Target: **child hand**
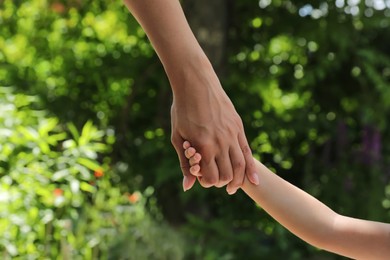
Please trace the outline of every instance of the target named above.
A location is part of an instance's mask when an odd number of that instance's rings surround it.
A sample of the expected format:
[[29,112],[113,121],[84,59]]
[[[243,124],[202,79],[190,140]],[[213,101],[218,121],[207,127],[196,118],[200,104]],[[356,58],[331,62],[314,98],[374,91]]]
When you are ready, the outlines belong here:
[[183,148],[185,149],[184,153],[187,159],[189,159],[190,169],[190,173],[195,176],[199,178],[203,177],[202,176],[202,174],[200,172],[200,166],[199,164],[201,159],[201,155],[200,154],[196,152],[195,148],[191,146],[191,144],[187,141],[186,140],[183,144]]
[[[190,169],[190,173],[198,178],[198,180],[201,180],[202,176],[201,169],[199,164],[202,158],[200,153],[197,152],[195,148],[191,146],[191,144],[187,141],[186,140],[183,144],[184,152],[185,157],[189,160]],[[235,190],[230,188],[230,185],[227,185],[226,189],[228,193],[228,194],[232,195],[237,191]]]

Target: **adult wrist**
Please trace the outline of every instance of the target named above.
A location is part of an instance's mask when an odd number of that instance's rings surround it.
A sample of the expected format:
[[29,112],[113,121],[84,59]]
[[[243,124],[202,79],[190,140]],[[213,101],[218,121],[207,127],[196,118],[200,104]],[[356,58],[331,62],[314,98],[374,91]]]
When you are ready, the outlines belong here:
[[211,64],[206,55],[202,51],[202,53],[193,55],[189,55],[185,57],[185,59],[179,61],[173,62],[164,63],[164,67],[170,82],[174,96],[177,97],[183,94],[185,95],[192,92],[195,92],[200,89],[213,87],[220,84],[218,79]]

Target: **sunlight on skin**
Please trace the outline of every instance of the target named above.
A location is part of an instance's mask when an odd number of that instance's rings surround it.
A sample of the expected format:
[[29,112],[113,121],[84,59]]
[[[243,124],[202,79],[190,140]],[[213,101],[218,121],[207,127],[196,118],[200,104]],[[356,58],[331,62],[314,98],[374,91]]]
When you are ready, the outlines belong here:
[[[258,161],[254,159],[261,183],[257,186],[252,184],[246,179],[241,188],[247,195],[259,205],[278,222],[294,234],[313,246],[344,256],[355,259],[387,259],[390,254],[390,224],[348,217],[337,213],[316,198],[281,178],[275,174]],[[183,147],[185,151],[185,156],[189,161],[191,175],[192,174],[196,175],[198,179],[203,177],[199,164],[201,160],[201,156],[189,142],[184,142]]]

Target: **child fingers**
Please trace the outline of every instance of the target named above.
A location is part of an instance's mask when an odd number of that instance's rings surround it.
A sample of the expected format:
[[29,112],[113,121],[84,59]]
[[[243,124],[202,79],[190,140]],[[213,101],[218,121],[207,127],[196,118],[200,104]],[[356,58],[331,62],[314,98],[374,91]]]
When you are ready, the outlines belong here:
[[201,156],[198,152],[197,154],[195,148],[191,147],[191,145],[188,141],[184,141],[183,144],[183,148],[185,149],[184,153],[186,158],[189,160],[190,168],[190,173],[194,176],[199,177],[203,176],[200,173],[200,167],[199,163],[201,159]]
[[199,164],[199,163],[201,159],[201,155],[199,153],[195,153],[195,155],[190,158],[189,161],[190,166],[194,166],[195,164]]
[[199,164],[197,164],[195,165],[190,167],[190,173],[195,176],[199,177],[203,175],[200,174],[200,168]]
[[186,149],[190,148],[191,146],[189,142],[190,141],[184,141],[183,144],[183,148]]
[[188,147],[190,148],[186,149],[184,153],[187,159],[189,159],[195,155],[196,151],[193,147]]

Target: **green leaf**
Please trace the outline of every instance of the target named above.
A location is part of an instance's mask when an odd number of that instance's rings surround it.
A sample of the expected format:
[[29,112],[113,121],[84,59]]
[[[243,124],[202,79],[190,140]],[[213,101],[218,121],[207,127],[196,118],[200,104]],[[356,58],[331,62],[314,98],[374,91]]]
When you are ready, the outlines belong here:
[[78,141],[80,137],[79,133],[77,129],[73,123],[68,123],[67,126],[72,135],[76,142],[78,142]]
[[64,140],[67,136],[68,135],[64,132],[62,133],[54,134],[50,135],[47,139],[47,142],[51,145],[55,145],[60,141]]
[[51,178],[54,181],[58,181],[62,179],[63,179],[70,174],[69,170],[68,169],[64,169],[59,171],[58,171],[53,174]]
[[46,155],[50,153],[50,148],[48,144],[42,140],[42,142],[41,140],[38,144],[43,154],[47,154]]
[[96,190],[97,189],[93,186],[85,182],[81,182],[80,187],[80,189],[87,192],[94,193]]
[[58,119],[56,118],[49,118],[49,119],[41,121],[39,124],[39,126],[38,131],[40,136],[47,136],[49,132],[54,130],[54,129],[58,124]]
[[92,122],[93,121],[87,121],[84,126],[82,130],[81,135],[79,141],[79,145],[81,146],[87,144],[90,140],[92,136],[94,128]]
[[85,158],[79,158],[78,157],[77,162],[80,164],[88,168],[89,169],[94,171],[100,169],[101,167],[98,163],[92,160]]
[[71,139],[64,141],[62,144],[65,149],[68,149],[75,148],[77,145],[75,141]]
[[39,137],[38,131],[31,127],[27,127],[19,126],[17,129],[23,136],[29,140],[34,141],[40,138]]
[[76,173],[80,174],[82,179],[86,180],[90,180],[91,176],[91,174],[89,170],[84,166],[80,164],[75,164],[73,167],[73,168],[76,172]]

